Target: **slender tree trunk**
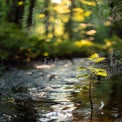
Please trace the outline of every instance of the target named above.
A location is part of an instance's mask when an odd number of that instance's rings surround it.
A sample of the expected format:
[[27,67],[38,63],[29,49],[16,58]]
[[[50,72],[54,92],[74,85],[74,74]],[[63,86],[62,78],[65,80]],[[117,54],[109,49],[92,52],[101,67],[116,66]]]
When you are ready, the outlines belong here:
[[35,7],[36,0],[30,0],[29,15],[28,13],[27,25],[28,27],[32,25],[33,17],[32,18],[33,11],[34,5]]
[[10,22],[14,22],[15,13],[16,9],[16,0],[12,0],[11,4],[9,0],[6,0],[6,6],[8,10],[7,9],[6,15],[7,13],[6,17],[6,21]]
[[[12,0],[10,3],[10,0],[6,0],[6,5],[8,9],[7,11],[6,20],[9,22],[13,22],[17,24],[17,25],[21,25],[21,21],[24,13],[24,4],[25,0]],[[17,4],[20,2],[24,2],[23,3],[22,5]]]
[[55,32],[54,34],[55,30],[55,26],[56,25],[52,24],[52,30],[53,38],[55,38]]
[[47,36],[49,32],[48,33],[49,21],[49,11],[48,11],[49,1],[47,2],[46,0],[45,2],[45,10],[46,8],[45,13],[45,18],[46,16],[45,21],[45,30],[46,28],[45,32],[46,36]]
[[6,0],[6,5],[10,5],[10,0]]
[[[16,24],[21,25],[22,20],[24,12],[24,4],[25,0],[18,0],[18,3],[16,3],[16,7],[15,16],[15,21],[14,21]],[[19,2],[23,2],[23,4],[22,5],[18,5]]]
[[93,112],[93,107],[92,94],[92,87],[91,74],[90,74],[89,87],[89,98],[90,102],[91,114],[90,118],[91,122],[92,122]]

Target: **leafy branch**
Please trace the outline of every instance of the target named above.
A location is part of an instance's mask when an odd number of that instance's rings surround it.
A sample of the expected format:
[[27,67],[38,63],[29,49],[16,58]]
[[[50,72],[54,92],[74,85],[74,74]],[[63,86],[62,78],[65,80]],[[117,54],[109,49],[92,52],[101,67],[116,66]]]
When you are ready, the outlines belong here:
[[92,62],[92,65],[91,65],[87,67],[86,67],[82,66],[84,67],[79,67],[78,70],[82,71],[86,71],[86,72],[84,75],[83,73],[77,76],[77,78],[84,77],[82,78],[87,78],[89,89],[88,87],[89,93],[88,91],[89,95],[89,98],[91,110],[91,121],[92,119],[93,111],[93,107],[92,92],[92,83],[94,80],[93,81],[93,76],[101,76],[106,77],[107,75],[107,71],[103,69],[99,68],[96,68],[95,65],[96,64],[103,61],[104,60],[106,59],[103,57],[101,57],[96,53],[92,55],[87,59]]

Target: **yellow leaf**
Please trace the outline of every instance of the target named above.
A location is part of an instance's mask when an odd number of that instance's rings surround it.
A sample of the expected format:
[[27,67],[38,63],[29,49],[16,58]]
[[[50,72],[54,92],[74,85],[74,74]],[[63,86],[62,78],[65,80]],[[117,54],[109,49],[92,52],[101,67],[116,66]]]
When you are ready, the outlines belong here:
[[90,57],[90,58],[87,59],[92,59],[92,60],[100,57],[99,56],[96,52],[94,55],[93,53]]
[[97,63],[102,61],[106,59],[102,57],[98,57],[100,58],[96,58],[95,61]]
[[70,9],[66,6],[57,6],[53,7],[54,10],[59,13],[62,14],[70,13]]
[[96,3],[94,1],[92,2],[84,0],[81,0],[82,3],[90,6],[96,6]]
[[74,8],[73,11],[83,13],[85,11],[81,8]]
[[89,11],[85,12],[84,16],[85,15],[87,17],[91,15],[91,13],[92,12]]
[[89,69],[91,70],[91,72],[97,75],[103,76],[106,77],[107,75],[107,71],[103,69],[93,68]]
[[75,15],[71,18],[75,21],[79,21],[80,22],[85,20],[85,18],[84,14],[76,13],[73,14]]
[[98,75],[106,77],[107,75],[107,71],[105,70],[98,70],[100,71],[96,72],[96,75]]

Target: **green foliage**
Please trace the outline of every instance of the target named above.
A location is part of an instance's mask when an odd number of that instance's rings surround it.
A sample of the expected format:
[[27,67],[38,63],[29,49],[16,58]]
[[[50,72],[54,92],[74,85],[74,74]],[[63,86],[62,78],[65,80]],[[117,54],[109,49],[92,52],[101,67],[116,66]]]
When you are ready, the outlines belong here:
[[95,51],[94,49],[95,45],[90,46],[91,47],[90,50],[87,50],[87,47],[89,47],[89,45],[88,46],[83,44],[81,46],[83,47],[77,47],[73,41],[69,40],[55,39],[40,39],[40,38],[36,36],[30,37],[26,36],[28,35],[22,31],[22,29],[15,24],[14,23],[10,23],[4,22],[5,23],[1,23],[0,30],[0,57],[3,57],[7,59],[18,60],[24,60],[28,61],[46,56],[54,57],[56,56],[60,57],[75,56],[84,56],[89,55],[89,52],[93,52]]
[[[62,0],[62,2],[60,3],[40,1],[38,0],[35,2],[35,6],[32,7],[32,2],[28,1],[25,2],[21,1],[20,2],[14,1],[0,1],[0,20],[1,24],[0,29],[0,57],[4,56],[5,58],[12,59],[20,59],[29,61],[33,59],[41,58],[45,56],[60,57],[65,57],[70,56],[79,57],[83,56],[85,57],[96,51],[103,53],[110,52],[114,48],[121,48],[121,42],[122,44],[121,38],[118,37],[117,34],[121,37],[121,22],[116,25],[112,24],[111,22],[107,20],[110,11],[108,11],[110,6],[108,4],[104,4],[104,0],[100,2],[96,1],[78,0],[74,2],[69,0],[68,1]],[[94,58],[93,63],[97,63],[101,62],[105,58]],[[30,26],[28,26],[29,13],[33,16],[30,19]],[[111,37],[110,30],[111,26],[113,28],[112,33],[116,35]],[[18,22],[19,23],[15,22],[15,19],[19,19]],[[21,9],[25,10],[22,13]],[[97,27],[94,25],[98,25]],[[120,28],[119,30],[116,28]],[[30,9],[28,8],[33,7]],[[103,18],[104,20],[100,19]],[[102,9],[105,8],[105,10]],[[101,72],[98,73],[101,74]],[[91,60],[92,62],[92,57]]]
[[0,56],[3,56],[7,58],[14,56],[12,55],[16,56],[19,52],[19,47],[24,43],[23,39],[24,40],[28,39],[26,38],[26,34],[23,33],[16,25],[11,23],[12,24],[6,23],[1,23],[0,30]]
[[89,60],[93,63],[88,67],[81,67],[77,69],[82,71],[85,70],[89,73],[85,74],[82,74],[77,76],[77,78],[83,77],[87,77],[90,78],[92,74],[93,75],[97,75],[106,77],[107,75],[107,74],[106,70],[98,68],[95,67],[95,64],[100,62],[106,59],[103,57],[98,57],[100,56],[96,53],[92,55],[87,59]]
[[108,52],[109,52],[113,51],[111,50],[115,48],[119,50],[120,49],[121,51],[122,39],[116,35],[114,35],[110,38],[105,38],[104,41],[105,42],[104,47]]

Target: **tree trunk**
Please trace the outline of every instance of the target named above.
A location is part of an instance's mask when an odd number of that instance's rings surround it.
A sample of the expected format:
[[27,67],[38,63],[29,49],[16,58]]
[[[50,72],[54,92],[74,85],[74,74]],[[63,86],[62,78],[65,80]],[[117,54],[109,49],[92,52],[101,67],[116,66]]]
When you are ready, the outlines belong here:
[[45,31],[46,37],[48,35],[48,31],[49,23],[49,13],[48,8],[49,2],[45,1],[45,10],[46,8],[45,13],[45,18],[46,16],[45,21]]
[[93,107],[92,94],[92,87],[91,74],[90,74],[89,87],[89,98],[90,102],[91,114],[90,118],[91,122],[92,122],[93,112]]
[[71,0],[70,14],[70,16],[69,20],[66,25],[65,30],[66,33],[68,33],[70,41],[71,40],[73,40],[73,26],[72,28],[73,24],[72,18],[73,14],[73,8],[75,8],[76,7],[75,2],[74,0]]
[[6,0],[6,7],[8,8],[6,17],[6,21],[10,22],[14,22],[14,18],[16,9],[16,0],[12,0],[12,2],[11,4],[9,0]]
[[32,14],[33,16],[33,9],[35,5],[36,1],[37,0],[30,0],[29,15],[28,13],[27,25],[28,27],[32,25],[33,18]]
[[10,0],[6,0],[6,5],[10,5]]
[[[11,4],[10,1],[11,0],[6,0],[6,7],[8,7],[8,9],[6,19],[8,22],[13,22],[17,24],[17,25],[21,25],[21,21],[23,16],[24,10],[24,4],[25,0],[12,0]],[[17,4],[20,2],[24,2],[23,3],[22,5]]]
[[23,4],[22,5],[18,5],[18,4],[17,2],[15,14],[15,18],[14,22],[19,25],[21,25],[22,19],[24,12],[24,4],[25,0],[18,0],[18,2],[23,2]]

